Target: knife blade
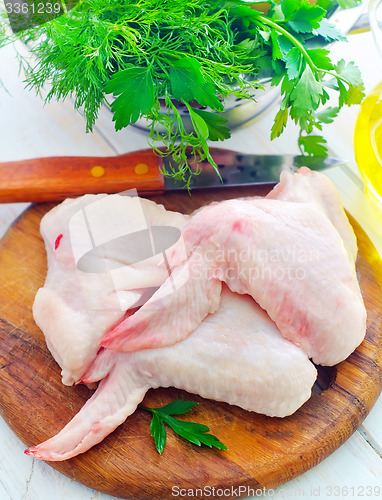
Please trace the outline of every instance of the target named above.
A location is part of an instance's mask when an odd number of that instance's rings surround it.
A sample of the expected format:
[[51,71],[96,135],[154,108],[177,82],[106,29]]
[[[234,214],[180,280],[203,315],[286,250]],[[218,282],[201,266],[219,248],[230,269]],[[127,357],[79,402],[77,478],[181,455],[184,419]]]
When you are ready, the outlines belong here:
[[[190,189],[197,189],[248,186],[254,185],[275,184],[279,182],[281,172],[285,170],[294,173],[303,166],[307,166],[312,170],[321,170],[345,163],[345,161],[337,158],[332,157],[291,155],[266,155],[244,154],[231,151],[221,151],[217,150],[212,150],[212,156],[219,169],[220,179],[214,167],[207,161],[200,162],[201,173],[192,177],[189,185]],[[179,189],[179,184],[172,179],[165,178],[165,191]],[[169,158],[165,158],[163,163],[171,165],[172,160]]]
[[[88,193],[115,193],[133,189],[144,195],[162,193],[171,190],[185,190],[184,183],[176,183],[173,179],[165,177],[161,174],[161,168],[174,166],[172,158],[166,156],[161,158],[150,149],[147,149],[111,157],[94,157],[66,156],[40,158],[0,163],[0,203],[21,202],[36,202],[59,201],[68,197],[73,197]],[[245,154],[217,148],[210,148],[211,155],[218,166],[221,179],[212,165],[207,162],[200,162],[201,172],[193,177],[190,184],[190,189],[202,189],[277,183],[282,170],[295,171],[303,165],[315,170],[319,170],[344,163],[344,160],[330,157],[316,157],[285,155],[259,155]],[[190,167],[197,169],[195,161]]]

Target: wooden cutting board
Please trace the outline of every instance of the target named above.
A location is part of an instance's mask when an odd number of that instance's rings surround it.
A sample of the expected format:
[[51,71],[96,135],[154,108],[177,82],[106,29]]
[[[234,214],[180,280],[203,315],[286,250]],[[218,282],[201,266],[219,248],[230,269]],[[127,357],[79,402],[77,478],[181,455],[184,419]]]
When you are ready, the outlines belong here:
[[[156,451],[149,431],[150,415],[139,409],[101,443],[84,454],[64,462],[50,463],[53,467],[71,478],[92,488],[118,497],[134,499],[170,499],[180,488],[204,490],[205,497],[212,498],[223,494],[219,488],[228,488],[226,498],[237,495],[239,486],[242,498],[248,496],[247,486],[254,489],[273,488],[295,477],[313,467],[339,447],[358,427],[371,409],[380,392],[382,383],[382,264],[376,251],[362,229],[352,220],[359,243],[358,274],[368,314],[367,336],[361,346],[345,361],[333,368],[321,370],[320,380],[325,390],[316,390],[308,402],[292,416],[283,419],[266,417],[225,404],[211,401],[173,389],[150,390],[143,403],[149,406],[160,406],[174,399],[183,398],[201,402],[186,418],[205,423],[228,448],[227,452],[191,445],[169,431],[166,447],[161,457]],[[36,290],[43,285],[46,271],[45,249],[39,231],[40,218],[53,205],[41,204],[32,207],[13,225],[0,244],[1,287],[0,296],[0,411],[7,423],[27,446],[34,445],[56,434],[92,394],[85,386],[66,387],[61,384],[60,370],[47,349],[41,332],[34,323],[31,310]],[[177,193],[155,198],[169,209],[189,212],[210,201],[231,197],[265,194],[264,189],[253,188],[245,191],[229,190],[195,194]],[[194,496],[203,497],[200,490]]]

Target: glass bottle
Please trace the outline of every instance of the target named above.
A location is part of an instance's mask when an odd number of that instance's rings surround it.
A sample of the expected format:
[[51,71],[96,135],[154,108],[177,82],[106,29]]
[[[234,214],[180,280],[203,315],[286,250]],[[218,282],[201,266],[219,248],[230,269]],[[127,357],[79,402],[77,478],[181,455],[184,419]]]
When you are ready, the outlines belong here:
[[[363,102],[355,126],[354,137],[355,157],[360,171],[365,182],[367,195],[373,206],[382,220],[382,81],[368,95]],[[382,54],[382,0],[371,0],[369,6],[369,14],[370,24],[376,43]]]

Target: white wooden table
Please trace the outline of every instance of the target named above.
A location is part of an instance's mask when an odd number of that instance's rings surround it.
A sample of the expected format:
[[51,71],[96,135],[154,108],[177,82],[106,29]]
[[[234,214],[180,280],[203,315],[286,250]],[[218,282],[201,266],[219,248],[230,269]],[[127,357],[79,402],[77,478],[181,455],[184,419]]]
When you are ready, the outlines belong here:
[[[116,133],[107,111],[103,110],[93,133],[86,135],[83,118],[74,112],[71,102],[49,104],[44,107],[40,99],[24,89],[22,80],[18,75],[18,67],[13,48],[9,47],[0,51],[0,76],[10,94],[0,90],[0,161],[12,160],[51,155],[113,155],[146,147],[146,134],[131,127]],[[319,465],[292,481],[265,495],[278,499],[302,498],[306,499],[355,498],[382,498],[382,398],[381,396],[372,411],[361,426],[346,443]],[[24,455],[24,446],[0,418],[0,500],[107,500],[111,497],[89,489],[65,477],[43,462]],[[350,160],[346,166],[333,169],[328,174],[338,187],[346,208],[365,229],[382,256],[382,229],[378,224],[368,204],[354,159],[353,148],[353,129],[359,107],[343,109],[335,123],[327,126],[325,131],[331,153]],[[223,147],[255,153],[297,153],[295,128],[291,125],[280,139],[271,142],[268,137],[276,107],[252,123],[234,132],[231,139],[224,143]],[[382,63],[377,53],[370,33],[351,35],[348,43],[339,43],[332,48],[333,59],[353,60],[360,66],[368,91],[382,79]],[[28,205],[24,204],[0,205],[0,231],[4,234],[12,220]]]

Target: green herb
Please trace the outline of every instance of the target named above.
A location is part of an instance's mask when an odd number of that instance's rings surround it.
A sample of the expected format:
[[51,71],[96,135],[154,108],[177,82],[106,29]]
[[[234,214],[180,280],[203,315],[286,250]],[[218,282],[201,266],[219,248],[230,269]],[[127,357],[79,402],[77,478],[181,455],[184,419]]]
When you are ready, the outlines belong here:
[[318,3],[310,5],[306,2],[297,0],[284,0],[279,3],[274,3],[266,16],[252,10],[246,14],[253,19],[254,24],[262,26],[262,32],[268,33],[273,42],[272,55],[274,63],[274,82],[281,85],[283,98],[271,132],[271,138],[278,137],[284,129],[289,115],[300,127],[298,143],[303,153],[321,155],[326,154],[325,140],[320,134],[313,135],[314,130],[322,131],[322,123],[329,123],[324,112],[318,112],[320,105],[324,105],[329,98],[328,90],[332,89],[338,92],[339,99],[338,107],[331,107],[329,113],[332,119],[337,115],[340,108],[345,104],[360,103],[364,95],[364,88],[359,70],[352,62],[347,64],[342,59],[336,66],[329,58],[329,51],[324,48],[308,48],[309,40],[305,34],[318,32],[325,38],[339,39],[338,33],[325,22],[324,30],[320,30],[326,12]]
[[148,408],[140,405],[140,408],[152,413],[152,419],[150,428],[151,434],[154,438],[156,448],[160,455],[163,451],[166,441],[166,429],[164,424],[166,424],[176,433],[183,438],[192,443],[200,446],[202,444],[219,449],[227,449],[225,445],[218,440],[214,435],[207,433],[211,430],[207,426],[197,423],[180,420],[173,417],[170,415],[177,415],[186,413],[195,407],[198,403],[181,399],[172,402],[160,408]]
[[[209,141],[223,141],[231,136],[226,120],[221,114],[225,109],[227,97],[254,100],[264,78],[269,78],[272,85],[281,87],[282,100],[269,136],[274,139],[283,132],[290,118],[300,127],[298,144],[303,154],[326,154],[325,140],[322,136],[322,124],[331,122],[343,106],[362,102],[364,92],[360,72],[352,62],[332,62],[324,45],[345,38],[327,19],[327,13],[334,6],[331,0],[318,0],[314,5],[305,0],[270,0],[267,14],[256,10],[257,3],[241,0],[110,0],[80,0],[74,8],[50,22],[13,35],[6,32],[0,22],[0,46],[18,38],[31,43],[32,63],[22,62],[27,71],[26,84],[38,92],[48,83],[46,101],[72,98],[76,109],[83,109],[88,131],[93,129],[101,105],[109,104],[117,131],[145,117],[150,131],[148,142],[158,154],[171,154],[178,165],[162,173],[188,184],[193,173],[187,160],[189,152],[202,161],[207,159],[214,164],[209,152]],[[325,107],[330,94],[337,95],[339,101],[327,111]],[[180,105],[187,109],[192,129],[187,129]],[[338,0],[344,8],[353,6],[358,0]]]

